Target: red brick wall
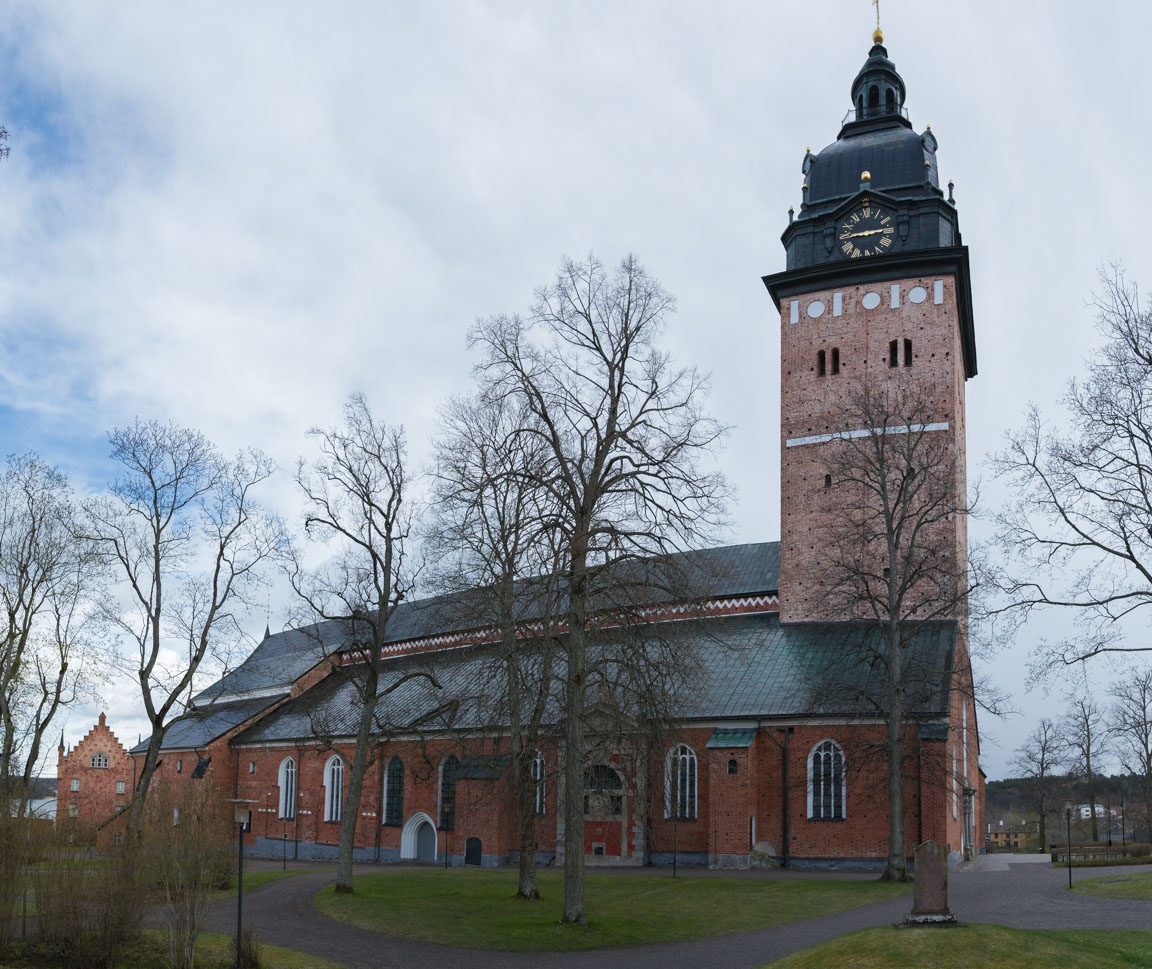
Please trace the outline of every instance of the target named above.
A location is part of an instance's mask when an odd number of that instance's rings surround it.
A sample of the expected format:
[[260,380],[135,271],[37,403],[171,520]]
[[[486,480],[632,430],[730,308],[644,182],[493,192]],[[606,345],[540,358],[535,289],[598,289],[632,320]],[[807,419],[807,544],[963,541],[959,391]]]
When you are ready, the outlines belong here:
[[[798,322],[791,323],[791,299],[781,300],[781,559],[780,578],[781,622],[843,620],[843,606],[829,596],[826,581],[827,536],[831,523],[830,510],[845,499],[836,487],[823,486],[835,441],[788,447],[786,441],[845,430],[845,404],[864,375],[913,387],[932,404],[932,421],[948,421],[947,434],[963,469],[964,455],[964,378],[954,277],[947,276],[890,280],[886,282],[818,291],[798,297]],[[829,369],[832,348],[839,349],[840,374],[817,375],[817,351],[826,350]],[[966,557],[966,531],[959,517],[950,535],[941,539]],[[900,367],[888,367],[889,340],[899,340]],[[869,311],[860,302],[868,291],[881,295],[880,306]],[[912,339],[913,366],[903,367],[903,339]],[[818,298],[826,307],[819,319],[810,319],[806,308]],[[927,298],[917,305],[908,296],[916,285],[927,289]],[[943,303],[934,303],[934,283],[938,277],[943,283]],[[891,286],[900,286],[900,307],[890,307]],[[833,316],[834,295],[841,295],[842,315]],[[957,488],[964,489],[963,471]]]
[[[132,759],[107,726],[105,713],[100,713],[98,722],[70,752],[59,749],[57,772],[58,781],[57,814],[62,820],[70,817],[72,805],[76,805],[76,816],[82,821],[98,825],[111,817],[119,806],[128,804],[132,796],[134,776]],[[102,754],[108,758],[108,768],[92,767],[92,758]],[[72,781],[79,781],[79,791],[72,791]],[[124,784],[124,793],[117,793],[117,782]]]

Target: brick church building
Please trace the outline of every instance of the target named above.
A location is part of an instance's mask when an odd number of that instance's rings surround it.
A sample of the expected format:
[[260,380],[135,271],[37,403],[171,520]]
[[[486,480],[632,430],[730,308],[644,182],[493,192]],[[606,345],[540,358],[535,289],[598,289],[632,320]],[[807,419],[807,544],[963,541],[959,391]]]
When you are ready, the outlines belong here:
[[[695,623],[680,623],[676,635],[700,635],[700,674],[658,750],[619,738],[614,751],[592,757],[585,776],[585,851],[590,863],[743,866],[783,863],[799,867],[884,867],[888,840],[886,766],[874,753],[886,736],[883,714],[837,703],[847,684],[862,695],[881,675],[857,647],[877,630],[831,608],[818,536],[836,489],[824,489],[827,456],[843,429],[849,375],[873,372],[930,394],[935,413],[927,429],[942,436],[959,469],[958,492],[964,493],[965,381],[977,373],[968,256],[961,243],[956,206],[939,184],[935,135],[913,130],[905,108],[905,87],[877,32],[866,62],[851,85],[852,107],[834,143],[803,158],[803,200],[783,231],[786,270],[764,277],[781,327],[781,541],[703,550],[683,558],[703,578],[693,589]],[[253,802],[245,843],[252,854],[308,858],[335,857],[348,772],[334,748],[352,758],[353,688],[337,670],[341,648],[333,626],[268,634],[245,662],[195,698],[192,708],[167,731],[155,781],[176,786],[211,780],[230,796]],[[432,719],[377,746],[357,821],[357,859],[497,864],[512,860],[519,846],[506,738],[463,704],[450,724]],[[908,847],[930,839],[947,845],[954,860],[975,850],[975,833],[983,828],[983,786],[963,602],[946,615],[917,627],[912,647],[927,684],[907,713],[904,789]],[[442,689],[409,678],[386,701],[417,716],[475,688],[491,658],[489,631],[463,619],[448,598],[403,604],[390,623],[386,681],[418,668],[434,670]],[[538,854],[548,864],[562,851],[558,755],[563,730],[555,717],[535,759]],[[959,514],[940,538],[964,563],[968,537]],[[680,603],[667,602],[660,613],[671,622]],[[66,786],[70,770],[62,760],[59,776]],[[142,760],[144,744],[129,753]]]

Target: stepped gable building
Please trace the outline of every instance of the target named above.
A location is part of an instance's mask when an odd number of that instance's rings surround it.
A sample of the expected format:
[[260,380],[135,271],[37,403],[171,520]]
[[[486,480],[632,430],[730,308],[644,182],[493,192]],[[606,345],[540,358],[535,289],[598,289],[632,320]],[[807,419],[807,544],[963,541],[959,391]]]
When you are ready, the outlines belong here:
[[128,805],[132,796],[135,774],[135,763],[107,725],[105,713],[101,712],[97,723],[71,751],[66,751],[62,735],[58,749],[56,816],[100,824]]
[[[787,269],[764,280],[781,315],[782,541],[688,552],[676,563],[691,580],[691,595],[663,603],[655,593],[648,612],[654,635],[696,637],[700,672],[660,750],[613,733],[591,756],[586,774],[585,852],[590,863],[746,866],[766,864],[884,866],[887,850],[886,768],[869,751],[884,743],[882,711],[843,699],[881,697],[882,676],[860,648],[878,629],[830,611],[818,537],[829,510],[821,457],[843,426],[847,377],[897,360],[892,374],[932,391],[939,413],[932,426],[949,441],[963,468],[965,380],[977,372],[967,252],[961,244],[956,207],[939,186],[935,135],[913,130],[904,107],[905,87],[877,33],[867,60],[851,86],[852,108],[834,144],[804,158],[804,200],[782,235]],[[491,633],[463,615],[458,596],[403,604],[390,623],[386,682],[417,669],[434,669],[441,690],[421,678],[407,679],[385,700],[390,721],[412,724],[377,747],[357,822],[357,859],[495,864],[513,860],[518,845],[507,740],[478,695],[491,654]],[[195,697],[192,708],[166,735],[156,781],[175,785],[210,781],[253,805],[244,843],[254,855],[334,857],[348,776],[337,749],[351,758],[356,696],[337,668],[344,661],[339,626],[329,624],[268,635],[241,666]],[[974,849],[974,832],[982,828],[983,789],[964,615],[919,625],[911,651],[923,681],[909,712],[905,797],[908,847],[929,839],[948,845],[955,859]],[[546,864],[563,850],[557,763],[563,733],[558,710],[552,712],[535,767],[538,853]],[[959,517],[945,538],[965,561],[967,539]]]

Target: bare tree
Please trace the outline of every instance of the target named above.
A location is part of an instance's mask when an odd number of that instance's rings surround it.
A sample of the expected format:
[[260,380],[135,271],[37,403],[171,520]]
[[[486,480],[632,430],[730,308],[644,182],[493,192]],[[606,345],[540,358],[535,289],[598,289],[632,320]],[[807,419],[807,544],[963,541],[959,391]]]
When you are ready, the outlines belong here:
[[1095,779],[1105,750],[1104,745],[1107,737],[1102,710],[1090,694],[1082,693],[1068,697],[1068,707],[1058,726],[1067,755],[1068,763],[1074,774],[1083,778],[1087,792],[1093,842],[1099,840],[1098,822],[1096,810]]
[[1152,604],[1152,314],[1142,308],[1138,291],[1118,269],[1101,275],[1102,291],[1096,302],[1099,329],[1105,340],[1090,361],[1084,381],[1071,381],[1063,398],[1070,425],[1064,430],[1047,424],[1035,406],[1029,411],[1024,427],[1008,435],[1007,444],[994,461],[995,472],[1009,483],[1017,498],[997,516],[999,541],[1008,561],[998,583],[1006,598],[1001,609],[1022,624],[1038,607],[1066,607],[1077,613],[1076,633],[1066,639],[1042,644],[1034,659],[1040,673],[1108,652],[1144,651],[1150,648],[1143,640],[1125,639],[1123,619]]
[[1052,807],[1052,800],[1064,770],[1067,748],[1055,723],[1046,717],[1042,719],[1013,757],[1012,764],[1022,777],[1030,779],[1029,790],[1036,803],[1039,817],[1039,837],[1041,850],[1045,850],[1047,845],[1047,817]]
[[30,782],[40,760],[43,742],[57,712],[76,698],[94,642],[91,616],[102,578],[90,545],[77,532],[75,499],[64,477],[34,455],[12,456],[0,483],[0,600],[4,613],[4,625],[0,632],[0,791],[10,786],[20,794],[18,813],[22,817]]
[[142,809],[167,729],[184,708],[183,697],[191,695],[198,670],[207,656],[223,656],[240,637],[239,618],[266,562],[283,551],[284,531],[278,519],[261,510],[252,493],[274,470],[271,460],[253,449],[226,461],[200,432],[169,423],[137,421],[130,426],[110,432],[111,456],[123,469],[106,496],[88,503],[87,528],[106,559],[119,574],[125,594],[121,601],[109,601],[103,611],[108,623],[133,644],[123,660],[137,681],[152,732],[135,787],[129,817],[130,830],[138,832]]
[[610,273],[594,256],[584,263],[565,260],[552,285],[540,289],[528,318],[499,316],[477,322],[469,342],[484,354],[477,370],[487,397],[513,399],[527,408],[533,419],[523,432],[541,440],[549,456],[542,484],[553,507],[567,601],[565,651],[563,780],[564,854],[564,921],[585,924],[583,794],[586,745],[584,720],[588,670],[588,626],[599,577],[608,563],[639,556],[651,556],[700,542],[712,535],[722,516],[726,490],[722,476],[702,471],[700,464],[725,431],[700,410],[708,384],[693,368],[676,369],[655,341],[675,302],[631,255]]
[[1136,778],[1141,801],[1140,809],[1146,829],[1152,826],[1152,667],[1142,665],[1112,684],[1109,693],[1113,701],[1108,720],[1115,753],[1124,771]]
[[474,622],[488,622],[499,636],[498,662],[490,688],[481,692],[496,700],[492,717],[508,728],[519,837],[518,896],[528,899],[539,899],[536,865],[537,790],[544,779],[537,751],[553,692],[555,644],[553,619],[557,611],[552,522],[549,493],[543,486],[549,457],[542,436],[524,433],[535,419],[521,398],[480,396],[450,401],[443,413],[436,448],[432,526],[429,547],[442,562],[437,585],[458,591],[457,600],[469,611]]
[[[344,426],[309,431],[319,444],[320,456],[310,465],[301,460],[296,479],[307,503],[303,522],[308,537],[337,545],[335,555],[320,569],[306,570],[295,553],[288,577],[311,618],[336,625],[340,632],[338,652],[332,655],[329,644],[320,643],[337,673],[354,685],[357,703],[355,745],[349,768],[348,790],[342,809],[336,892],[352,892],[352,857],[365,777],[374,760],[373,749],[391,729],[381,700],[407,680],[422,675],[438,686],[432,673],[417,669],[386,684],[382,682],[383,652],[392,615],[413,590],[419,571],[408,559],[408,545],[412,527],[403,430],[375,420],[363,395],[353,394],[344,405]],[[347,757],[334,745],[335,728],[326,727],[327,741],[345,762]]]
[[[877,635],[859,637],[858,648],[867,654],[870,664],[883,670],[883,687],[876,696],[865,697],[885,719],[889,846],[885,879],[907,881],[904,788],[907,725],[916,705],[938,691],[937,671],[925,666],[916,644],[923,622],[958,621],[958,636],[966,636],[968,580],[964,520],[968,510],[964,492],[963,468],[951,437],[940,429],[938,410],[919,388],[896,379],[863,379],[849,392],[845,405],[846,432],[827,445],[831,481],[840,492],[825,536],[828,546],[825,572],[829,601],[843,615],[870,623]],[[971,670],[961,666],[954,687],[971,692]],[[967,649],[957,649],[957,660],[966,662]]]

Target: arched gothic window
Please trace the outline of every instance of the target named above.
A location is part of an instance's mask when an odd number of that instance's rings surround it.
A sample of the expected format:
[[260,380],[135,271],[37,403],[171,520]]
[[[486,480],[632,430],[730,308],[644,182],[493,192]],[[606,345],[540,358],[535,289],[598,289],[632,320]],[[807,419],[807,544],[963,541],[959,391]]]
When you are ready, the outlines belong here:
[[457,774],[459,769],[459,759],[454,755],[450,755],[441,763],[440,774],[439,820],[439,827],[444,830],[454,830]]
[[618,818],[623,812],[622,785],[620,777],[615,770],[603,763],[586,767],[584,781],[584,809],[585,817],[591,819],[607,819]]
[[383,824],[391,826],[401,826],[403,821],[404,775],[404,766],[399,756],[393,756],[388,762],[385,780],[385,805],[383,815]]
[[536,816],[543,816],[545,812],[545,764],[541,753],[537,751],[531,765],[531,778],[534,783],[534,812]]
[[813,748],[809,756],[808,773],[808,817],[815,820],[842,820],[845,816],[845,769],[843,751],[833,740],[824,740]]
[[697,816],[697,760],[694,751],[688,745],[680,744],[671,749],[666,756],[665,773],[665,817],[674,817],[678,820],[695,820]]
[[324,821],[337,822],[342,821],[343,807],[343,785],[344,767],[342,759],[338,756],[334,756],[327,762],[324,773],[325,797],[325,808]]
[[296,788],[296,766],[293,757],[287,757],[281,762],[278,773],[278,781],[280,793],[279,808],[279,815],[281,819],[289,820],[295,818]]

